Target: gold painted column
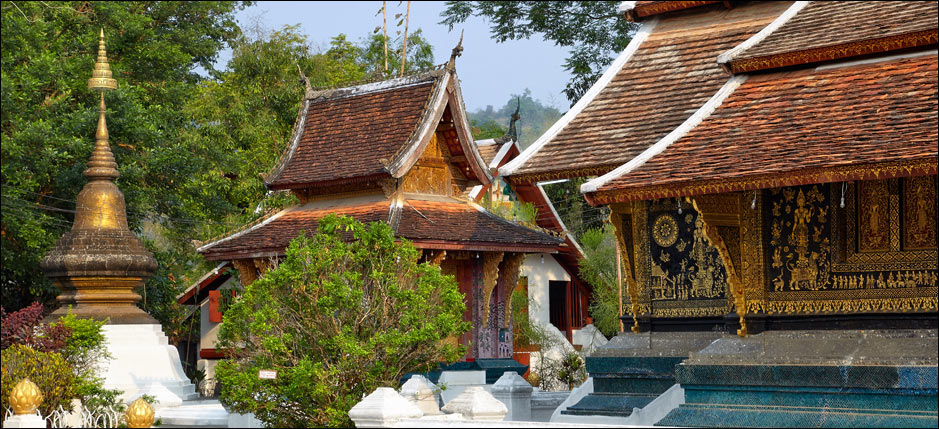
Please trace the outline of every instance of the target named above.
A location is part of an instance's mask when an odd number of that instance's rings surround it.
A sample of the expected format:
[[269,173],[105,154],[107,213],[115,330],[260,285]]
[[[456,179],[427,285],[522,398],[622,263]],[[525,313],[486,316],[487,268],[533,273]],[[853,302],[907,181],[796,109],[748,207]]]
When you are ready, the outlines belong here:
[[622,250],[619,253],[623,266],[623,270],[626,274],[626,286],[630,301],[631,312],[634,323],[630,329],[634,333],[639,333],[640,329],[638,321],[638,314],[640,310],[639,302],[640,296],[638,284],[637,284],[629,255],[629,250],[626,248],[624,234],[633,232],[629,231],[623,231],[622,224],[622,217],[621,213],[622,207],[611,207],[610,221],[613,226],[617,242],[617,246]]
[[119,176],[117,164],[109,146],[104,91],[117,89],[107,59],[103,29],[100,34],[98,55],[92,77],[88,82],[89,88],[101,92],[95,147],[83,175],[89,181],[77,196],[76,213],[71,230],[62,236],[40,263],[47,277],[63,292],[56,298],[61,306],[48,317],[54,320],[66,314],[70,305],[77,317],[107,320],[112,324],[157,324],[156,320],[135,305],[142,297],[134,291],[142,286],[157,268],[157,262],[127,225],[124,197],[113,181]]

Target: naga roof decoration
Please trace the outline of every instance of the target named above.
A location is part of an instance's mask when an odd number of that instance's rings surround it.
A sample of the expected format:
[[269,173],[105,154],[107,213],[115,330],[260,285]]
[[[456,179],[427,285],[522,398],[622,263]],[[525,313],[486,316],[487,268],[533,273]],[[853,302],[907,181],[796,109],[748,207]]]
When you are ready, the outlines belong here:
[[308,88],[289,146],[280,162],[264,180],[268,189],[299,189],[388,178],[401,178],[416,161],[448,108],[458,139],[454,142],[460,150],[461,163],[471,179],[487,184],[492,177],[473,145],[467,143],[471,135],[468,122],[462,110],[463,102],[455,70],[451,67],[441,67],[433,70],[405,77],[344,88],[315,91]]
[[932,51],[801,70],[749,76],[736,76],[745,80],[704,120],[655,154],[639,159],[630,166],[589,182],[582,187],[589,200],[595,204],[817,183],[936,174],[939,154],[936,143],[939,138],[937,53]]
[[776,21],[748,41],[718,57],[718,62],[732,73],[741,73],[837,60],[933,45],[939,42],[937,34],[937,20],[939,16],[939,2],[879,2],[847,1],[839,2],[799,1]]
[[717,56],[753,36],[787,9],[792,2],[754,2],[731,8],[695,8],[682,13],[665,15],[644,21],[628,46],[590,90],[555,124],[514,160],[500,169],[501,174],[518,183],[604,174],[637,156],[682,123],[708,100],[727,80],[727,75],[715,61]]
[[378,196],[314,202],[286,209],[262,222],[220,240],[204,245],[197,250],[210,260],[224,260],[282,255],[290,240],[302,231],[315,232],[318,226],[318,220],[329,214],[340,214],[350,216],[362,222],[386,221],[394,227],[396,236],[410,240],[418,248],[433,249],[488,251],[553,252],[564,240],[523,227],[493,215],[478,205],[453,198],[422,195],[409,195],[398,202]]

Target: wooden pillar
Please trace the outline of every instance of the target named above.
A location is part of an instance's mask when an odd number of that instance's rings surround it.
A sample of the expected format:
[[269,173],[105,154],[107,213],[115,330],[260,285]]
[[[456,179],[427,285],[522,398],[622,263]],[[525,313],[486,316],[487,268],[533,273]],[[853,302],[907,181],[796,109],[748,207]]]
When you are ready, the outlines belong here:
[[617,244],[622,251],[618,253],[623,264],[623,271],[626,275],[626,287],[630,300],[631,313],[634,321],[631,331],[637,334],[640,330],[638,320],[640,292],[633,271],[633,267],[629,253],[629,249],[626,248],[624,234],[631,234],[632,232],[623,230],[621,211],[624,207],[613,206],[611,212],[610,221],[614,228]]

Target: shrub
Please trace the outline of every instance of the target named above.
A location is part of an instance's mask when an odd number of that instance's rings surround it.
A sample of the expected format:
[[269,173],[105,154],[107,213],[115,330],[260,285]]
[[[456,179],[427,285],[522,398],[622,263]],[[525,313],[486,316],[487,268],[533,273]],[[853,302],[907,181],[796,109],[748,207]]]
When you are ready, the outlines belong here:
[[74,386],[74,375],[70,366],[60,354],[51,352],[42,352],[21,344],[15,344],[0,352],[2,361],[2,376],[0,392],[4,409],[9,408],[9,396],[14,386],[24,378],[28,378],[37,385],[44,398],[39,408],[42,415],[48,415],[60,406],[66,409],[70,409],[70,400],[75,397]]
[[[351,426],[347,413],[352,406],[378,387],[395,385],[405,373],[434,370],[440,362],[452,362],[463,354],[462,348],[442,342],[445,338],[467,331],[470,325],[461,319],[465,308],[463,297],[452,277],[442,275],[438,266],[417,262],[421,253],[406,241],[397,243],[390,227],[383,223],[362,224],[348,217],[328,216],[319,221],[319,232],[311,238],[302,234],[291,242],[286,251],[286,258],[259,280],[253,282],[224,314],[217,344],[230,356],[216,367],[216,377],[222,385],[220,401],[234,412],[253,413],[267,425],[280,427]],[[262,369],[278,371],[276,380],[260,380],[257,373]]]
[[71,333],[70,328],[64,325],[52,326],[42,323],[44,308],[39,302],[12,313],[8,313],[0,307],[0,349],[5,349],[15,344],[27,345],[39,351],[52,352],[58,352],[64,347]]
[[[604,229],[589,229],[579,238],[584,252],[584,257],[579,262],[580,273],[583,279],[593,286],[593,291],[589,311],[598,330],[608,338],[616,335],[620,330],[620,316],[622,312],[619,306],[619,299],[616,268],[616,245],[611,225],[607,225]],[[623,293],[624,304],[629,299],[628,294]]]

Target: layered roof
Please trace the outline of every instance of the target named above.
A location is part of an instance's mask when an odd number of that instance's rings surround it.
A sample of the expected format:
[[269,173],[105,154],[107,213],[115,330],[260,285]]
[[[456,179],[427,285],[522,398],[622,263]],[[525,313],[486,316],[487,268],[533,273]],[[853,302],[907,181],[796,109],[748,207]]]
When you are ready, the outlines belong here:
[[[850,24],[859,18],[858,11],[839,3],[798,3],[750,40],[720,56],[726,65],[752,54],[784,55],[789,49],[793,58],[809,51],[801,70],[791,72],[793,64],[780,64],[773,73],[735,75],[701,108],[646,151],[615,170],[581,186],[593,204],[827,182],[937,174],[937,91],[937,56],[934,41],[911,52],[907,46],[894,55],[871,58],[871,51],[840,50],[840,56],[854,55],[855,59],[806,69],[804,64],[817,63],[816,48],[834,40],[842,46],[877,33],[868,20]],[[939,19],[935,5],[910,4],[907,10],[890,4],[891,13],[908,20],[882,25],[885,35],[919,34],[931,23],[933,36]],[[822,30],[806,26],[806,22],[816,23]],[[781,46],[769,46],[776,39]],[[799,51],[802,42],[808,51]],[[918,13],[932,14],[923,19]]]
[[470,178],[485,183],[492,178],[471,142],[469,127],[461,110],[462,100],[454,69],[446,67],[411,76],[333,90],[314,91],[308,90],[286,153],[264,182],[271,189],[298,189],[403,176],[415,162],[446,112],[459,136],[453,143],[453,151]]
[[936,53],[842,67],[784,72],[750,77],[728,96],[714,112],[686,134],[643,163],[639,163],[630,170],[611,173],[610,177],[597,179],[595,194],[590,196],[597,203],[734,191],[822,182],[894,177],[936,173],[938,158],[937,143],[939,126],[937,96],[939,92]]
[[838,2],[799,2],[782,20],[770,26],[760,35],[718,58],[718,62],[723,64],[734,73],[738,73],[807,64],[919,47],[937,43],[937,17],[939,13],[939,2],[890,2],[842,1]]
[[312,233],[318,229],[318,220],[329,214],[338,214],[352,217],[361,222],[386,221],[393,227],[396,236],[410,240],[417,248],[487,251],[551,252],[563,241],[550,235],[520,226],[489,213],[480,206],[451,198],[422,195],[413,195],[397,202],[379,196],[315,202],[283,210],[259,223],[227,237],[205,245],[197,250],[210,260],[222,260],[282,255],[290,241],[304,231]]
[[697,8],[646,20],[629,45],[585,96],[551,128],[518,157],[500,170],[503,175],[512,176],[512,182],[536,181],[603,174],[635,157],[683,122],[715,93],[727,81],[727,75],[715,61],[717,56],[753,36],[787,9],[792,3],[747,3],[731,9],[713,7]]
[[626,18],[631,21],[637,21],[647,17],[686,9],[705,5],[709,4],[724,3],[720,1],[624,1],[620,6],[620,10],[625,13]]

